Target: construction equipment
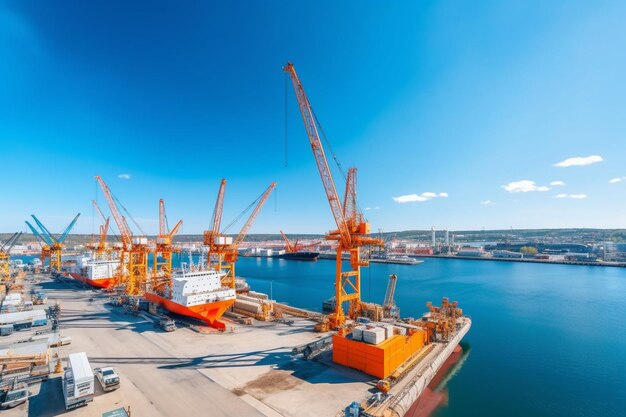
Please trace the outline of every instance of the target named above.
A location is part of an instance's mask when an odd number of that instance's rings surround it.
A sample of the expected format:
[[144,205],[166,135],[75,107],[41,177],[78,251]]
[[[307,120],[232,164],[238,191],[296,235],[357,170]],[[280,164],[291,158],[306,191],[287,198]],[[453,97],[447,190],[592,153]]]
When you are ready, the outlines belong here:
[[42,249],[41,258],[43,264],[48,257],[49,261],[49,266],[52,273],[61,271],[61,258],[65,240],[75,224],[81,213],[78,213],[66,228],[59,238],[54,237],[49,231],[35,215],[31,215],[31,216],[39,228],[39,233],[27,220],[26,223],[31,230],[42,242]]
[[107,243],[107,236],[109,229],[110,221],[110,217],[105,217],[102,212],[95,200],[92,200],[92,204],[98,212],[101,218],[103,223],[99,227],[99,237],[97,242],[89,243],[86,246],[94,252],[94,259],[105,259],[112,250]]
[[109,188],[100,176],[95,177],[103,192],[112,215],[120,233],[121,244],[120,251],[120,265],[116,274],[115,279],[111,281],[113,286],[123,286],[126,294],[133,296],[142,294],[145,289],[148,275],[148,258],[149,250],[148,241],[146,236],[134,236],[131,231],[128,225],[125,217],[121,215],[118,209],[115,198]]
[[177,234],[183,222],[180,219],[177,224],[170,231],[167,222],[167,218],[163,199],[159,199],[159,233],[157,237],[153,260],[152,288],[156,293],[161,295],[171,287],[172,267],[172,253],[180,253],[180,248],[176,247],[172,244],[173,237]]
[[[239,245],[244,239],[270,194],[277,184],[274,182],[253,202],[241,213],[222,231],[220,231],[225,190],[226,180],[222,178],[219,189],[215,207],[213,212],[211,229],[204,232],[204,243],[208,248],[208,257],[207,255],[208,266],[218,271],[224,271],[225,275],[222,280],[222,284],[226,287],[235,288],[235,264],[238,258]],[[245,215],[247,211],[255,205],[254,209],[237,236],[233,238],[224,234],[227,230]]]
[[10,260],[10,252],[21,236],[23,234],[20,232],[16,232],[6,241],[0,246],[0,283],[5,282],[10,278],[9,262]]
[[386,291],[383,305],[384,311],[384,317],[389,318],[399,319],[400,314],[399,309],[396,304],[394,298],[397,281],[397,275],[392,273],[389,277],[388,285]]
[[296,253],[304,250],[310,248],[314,247],[322,243],[319,241],[309,244],[305,244],[307,245],[301,244],[298,239],[294,242],[291,242],[287,237],[282,230],[280,232],[285,242],[285,248],[286,252],[291,253]]
[[[335,312],[329,316],[328,327],[333,328],[338,328],[344,325],[346,318],[343,306],[343,302],[349,302],[349,308],[348,317],[356,317],[361,309],[361,295],[360,268],[369,265],[368,260],[360,258],[360,248],[367,245],[384,246],[384,242],[380,239],[369,237],[370,227],[358,208],[356,197],[356,168],[350,168],[347,177],[343,206],[336,189],[320,138],[315,116],[303,87],[297,75],[293,64],[287,63],[282,69],[290,75],[297,99],[302,117],[332,213],[338,229],[331,231],[326,235],[326,240],[334,240],[338,242],[336,256],[336,281],[335,285],[336,297]],[[343,252],[348,252],[350,256],[350,270],[343,272],[342,257]],[[326,323],[322,323],[317,329],[325,331]]]

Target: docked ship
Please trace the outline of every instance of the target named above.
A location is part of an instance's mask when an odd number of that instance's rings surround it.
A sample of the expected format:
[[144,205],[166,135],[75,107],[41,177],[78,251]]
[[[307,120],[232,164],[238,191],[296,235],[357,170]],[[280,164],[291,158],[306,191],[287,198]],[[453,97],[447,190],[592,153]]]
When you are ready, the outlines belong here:
[[316,261],[320,255],[319,252],[302,251],[300,252],[288,252],[281,254],[274,256],[282,259],[292,260],[307,261]]
[[191,271],[183,269],[172,274],[172,287],[166,290],[164,294],[158,294],[153,291],[145,291],[144,298],[150,302],[158,304],[173,313],[198,319],[217,329],[223,329],[227,328],[220,320],[225,311],[235,303],[236,293],[235,289],[222,286],[221,280],[225,273],[209,269]]
[[91,257],[80,256],[76,258],[75,263],[71,268],[69,272],[69,275],[76,280],[98,288],[107,288],[113,283],[115,274],[119,266],[119,259],[96,259]]

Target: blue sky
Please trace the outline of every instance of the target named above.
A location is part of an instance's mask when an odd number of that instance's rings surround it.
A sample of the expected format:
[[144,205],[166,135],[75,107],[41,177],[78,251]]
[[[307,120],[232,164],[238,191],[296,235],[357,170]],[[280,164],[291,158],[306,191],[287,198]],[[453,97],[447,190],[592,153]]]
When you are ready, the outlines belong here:
[[[567,227],[626,227],[626,180],[608,182],[626,177],[626,117],[626,2],[527,1],[388,2],[241,2],[231,5],[220,2],[125,2],[5,1],[0,4],[0,159],[4,173],[0,222],[0,231],[26,230],[23,221],[33,212],[53,231],[61,231],[77,211],[83,213],[75,231],[89,234],[94,230],[92,198],[104,203],[93,176],[101,175],[147,233],[155,233],[159,198],[165,198],[170,222],[184,218],[183,233],[198,233],[208,227],[220,178],[228,178],[224,218],[227,224],[274,180],[278,189],[261,213],[251,232],[324,232],[334,226],[290,84],[287,91],[288,161],[285,167],[285,77],[280,67],[291,59],[342,166],[359,168],[359,200],[374,230],[445,228],[457,229]],[[575,157],[594,157],[564,167],[554,165]],[[343,193],[343,179],[335,174],[338,189]]]

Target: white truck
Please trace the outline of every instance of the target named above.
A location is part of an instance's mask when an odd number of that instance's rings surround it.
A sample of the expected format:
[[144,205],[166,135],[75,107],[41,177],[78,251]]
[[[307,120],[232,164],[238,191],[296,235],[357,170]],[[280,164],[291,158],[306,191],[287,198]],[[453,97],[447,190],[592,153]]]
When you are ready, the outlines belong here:
[[96,368],[94,369],[96,376],[105,392],[112,391],[120,387],[120,380],[119,376],[116,372],[113,367],[105,367],[103,368]]
[[93,400],[94,394],[94,375],[85,352],[71,353],[68,358],[68,369],[65,371],[63,381],[63,388],[66,410],[69,410],[84,405]]

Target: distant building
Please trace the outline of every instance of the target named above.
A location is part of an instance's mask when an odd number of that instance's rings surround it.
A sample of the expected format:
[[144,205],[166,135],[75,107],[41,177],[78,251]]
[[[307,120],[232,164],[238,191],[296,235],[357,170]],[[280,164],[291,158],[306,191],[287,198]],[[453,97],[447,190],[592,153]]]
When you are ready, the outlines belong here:
[[492,257],[494,258],[507,259],[521,259],[523,258],[523,254],[519,252],[517,252],[506,250],[496,250],[492,252]]
[[468,257],[481,257],[485,255],[485,253],[482,247],[463,247],[458,250],[457,255],[457,256]]

